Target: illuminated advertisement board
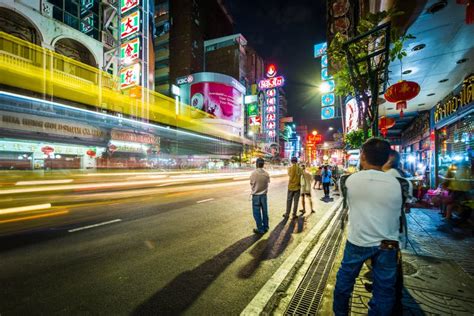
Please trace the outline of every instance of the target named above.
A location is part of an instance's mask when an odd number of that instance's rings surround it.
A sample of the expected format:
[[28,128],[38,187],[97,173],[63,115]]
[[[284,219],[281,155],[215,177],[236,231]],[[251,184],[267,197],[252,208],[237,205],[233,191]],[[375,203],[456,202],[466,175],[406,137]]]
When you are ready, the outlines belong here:
[[356,99],[352,98],[346,103],[345,108],[345,120],[346,132],[348,132],[353,131],[358,129],[359,121],[359,111]]
[[280,87],[284,85],[284,77],[280,76],[277,77],[269,78],[259,81],[259,88],[263,90],[264,89],[270,89]]
[[321,112],[321,117],[323,120],[332,119],[335,117],[335,107],[333,106],[329,106],[327,107],[322,107]]
[[135,86],[140,84],[140,77],[141,67],[139,63],[138,63],[131,66],[127,67],[121,69],[120,74],[120,87],[123,89]]
[[139,3],[139,0],[120,0],[120,9],[122,14],[136,7],[138,7]]
[[138,11],[132,13],[121,19],[120,30],[120,38],[123,39],[135,34],[139,32],[140,26],[140,15]]
[[140,52],[140,42],[139,38],[136,38],[121,45],[120,50],[120,56],[121,62],[124,66],[130,64],[135,61],[138,60]]
[[191,85],[190,94],[190,102],[193,107],[203,111],[219,119],[229,120],[235,122],[241,121],[243,98],[243,93],[234,87],[233,86],[218,82],[198,82]]

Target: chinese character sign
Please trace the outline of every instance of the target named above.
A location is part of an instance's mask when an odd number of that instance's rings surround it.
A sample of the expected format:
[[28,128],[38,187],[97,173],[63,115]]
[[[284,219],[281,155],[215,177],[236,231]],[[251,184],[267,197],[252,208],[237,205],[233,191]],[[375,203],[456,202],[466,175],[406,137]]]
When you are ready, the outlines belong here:
[[141,84],[140,83],[140,75],[141,69],[140,64],[137,63],[129,67],[123,68],[120,72],[120,86],[122,89],[127,88]]
[[132,40],[125,43],[121,45],[120,52],[121,63],[124,65],[130,64],[139,58],[140,48],[140,42],[139,38],[136,38]]
[[120,9],[122,14],[123,14],[128,11],[138,6],[139,4],[139,0],[120,0]]
[[125,17],[121,19],[120,35],[121,39],[123,39],[135,34],[139,31],[140,25],[140,16],[138,11],[136,11]]

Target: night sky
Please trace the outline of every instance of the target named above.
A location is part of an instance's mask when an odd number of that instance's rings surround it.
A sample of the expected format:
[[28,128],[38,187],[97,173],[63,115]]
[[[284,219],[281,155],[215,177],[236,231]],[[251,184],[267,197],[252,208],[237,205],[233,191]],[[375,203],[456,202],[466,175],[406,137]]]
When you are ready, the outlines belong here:
[[309,130],[315,128],[323,132],[330,126],[340,128],[340,119],[321,121],[320,106],[320,95],[317,87],[320,82],[320,60],[313,57],[313,45],[326,40],[326,1],[322,0],[236,0],[226,0],[225,3],[234,19],[236,33],[242,33],[247,40],[249,45],[255,48],[259,54],[268,63],[276,63],[280,75],[284,75],[286,79],[285,89],[288,101],[288,115],[293,117],[297,123],[308,125]]

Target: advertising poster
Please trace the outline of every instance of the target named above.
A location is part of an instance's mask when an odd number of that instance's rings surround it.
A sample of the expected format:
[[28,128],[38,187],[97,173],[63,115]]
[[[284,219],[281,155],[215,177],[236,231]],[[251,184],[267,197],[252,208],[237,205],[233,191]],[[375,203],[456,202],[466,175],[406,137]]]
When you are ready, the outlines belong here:
[[241,121],[243,97],[242,93],[233,87],[225,84],[214,82],[200,82],[191,85],[191,106],[210,114],[216,118],[237,122]]

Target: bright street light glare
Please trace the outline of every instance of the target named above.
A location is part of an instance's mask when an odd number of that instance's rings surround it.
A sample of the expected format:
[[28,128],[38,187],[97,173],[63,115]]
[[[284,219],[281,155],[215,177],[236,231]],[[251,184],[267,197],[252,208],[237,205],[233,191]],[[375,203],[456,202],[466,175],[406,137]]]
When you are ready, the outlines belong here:
[[331,89],[330,85],[326,82],[324,82],[320,84],[318,88],[321,93],[328,93]]

